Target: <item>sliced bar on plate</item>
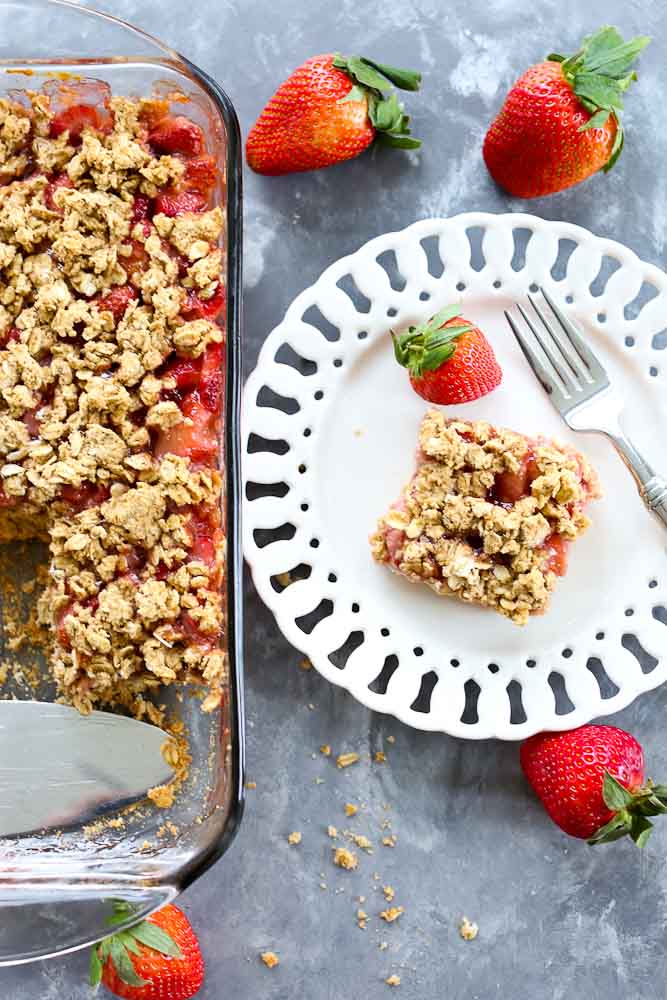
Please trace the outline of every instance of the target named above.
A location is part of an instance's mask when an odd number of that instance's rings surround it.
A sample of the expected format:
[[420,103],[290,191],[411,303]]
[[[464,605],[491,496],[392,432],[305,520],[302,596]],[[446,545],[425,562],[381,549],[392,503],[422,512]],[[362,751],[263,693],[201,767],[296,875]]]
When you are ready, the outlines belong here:
[[588,462],[576,449],[539,436],[533,438],[480,421],[448,420],[440,411],[427,411],[420,428],[416,471],[397,501],[381,519],[370,540],[373,557],[414,582],[424,582],[439,594],[490,607],[522,626],[532,614],[544,613],[557,578],[566,574],[568,547],[590,524],[583,511],[589,500],[601,497],[598,477]]

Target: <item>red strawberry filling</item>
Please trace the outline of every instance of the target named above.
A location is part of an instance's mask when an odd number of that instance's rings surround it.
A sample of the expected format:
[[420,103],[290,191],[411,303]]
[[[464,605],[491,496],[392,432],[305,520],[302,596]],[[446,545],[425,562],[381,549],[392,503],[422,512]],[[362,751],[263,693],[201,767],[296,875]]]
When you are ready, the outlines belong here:
[[546,570],[554,573],[558,576],[564,576],[567,571],[567,555],[569,543],[562,535],[552,534],[546,540],[543,547],[547,556]]
[[210,319],[215,319],[224,308],[226,300],[226,295],[224,287],[220,281],[217,288],[211,297],[207,299],[201,299],[192,289],[188,290],[186,301],[181,311],[183,316],[187,319],[195,319],[199,318]]
[[67,485],[63,487],[60,495],[62,500],[69,504],[77,513],[88,508],[98,506],[108,500],[110,493],[108,487],[94,484],[89,482],[86,482],[77,487]]
[[69,132],[69,142],[76,145],[80,142],[83,130],[87,128],[106,133],[110,132],[113,125],[110,113],[104,107],[96,107],[86,104],[76,104],[64,109],[55,115],[50,124],[50,137],[56,138],[65,132]]
[[100,311],[108,311],[112,313],[116,324],[121,320],[130,302],[137,299],[137,292],[132,286],[126,285],[114,287],[105,297],[97,299],[96,303]]
[[177,193],[166,192],[159,194],[155,200],[155,214],[161,213],[169,217],[176,217],[188,212],[198,213],[207,210],[207,199],[197,191],[189,191],[185,190]]
[[216,164],[214,157],[209,155],[194,157],[188,160],[185,167],[184,181],[185,187],[203,194],[208,194],[214,186],[216,182],[217,171]]
[[56,203],[54,197],[57,191],[62,188],[71,189],[74,185],[68,174],[65,173],[57,175],[52,179],[48,183],[44,193],[44,200],[47,207],[52,211],[62,214],[62,210]]
[[179,153],[189,156],[198,156],[202,153],[204,146],[204,137],[201,128],[189,119],[182,116],[173,117],[169,116],[156,123],[149,133],[148,140],[151,145],[157,152],[166,154]]
[[496,475],[494,484],[489,493],[489,500],[496,503],[507,505],[512,505],[521,499],[530,495],[530,486],[532,482],[539,474],[539,470],[536,464],[534,449],[529,448],[522,461],[520,468],[516,471],[505,471]]

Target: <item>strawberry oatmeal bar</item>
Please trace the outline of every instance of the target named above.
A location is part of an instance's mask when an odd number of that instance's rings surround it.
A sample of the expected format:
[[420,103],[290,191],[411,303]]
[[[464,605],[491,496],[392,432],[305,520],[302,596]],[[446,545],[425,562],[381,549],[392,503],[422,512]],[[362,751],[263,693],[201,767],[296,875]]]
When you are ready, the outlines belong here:
[[601,496],[597,476],[583,456],[571,448],[539,437],[532,439],[510,430],[496,428],[482,421],[470,422],[445,418],[439,411],[429,411],[421,423],[416,471],[397,503],[379,520],[378,529],[370,538],[373,557],[411,580],[424,582],[439,594],[490,607],[522,626],[532,614],[544,613],[558,576],[565,575],[567,547],[589,525],[583,509],[589,500]]
[[224,332],[216,319],[224,307],[223,252],[218,245],[225,221],[221,208],[210,206],[217,171],[199,126],[182,115],[172,115],[167,100],[114,98],[103,83],[47,84],[43,91],[0,102],[0,541],[41,538],[50,544],[49,582],[39,601],[39,619],[53,631],[51,668],[60,696],[86,713],[97,705],[118,705],[159,722],[161,711],[146,697],[163,685],[193,682],[209,689],[202,705],[210,711],[219,703],[226,666],[220,643],[223,620],[221,589],[224,561],[219,445],[223,392]]

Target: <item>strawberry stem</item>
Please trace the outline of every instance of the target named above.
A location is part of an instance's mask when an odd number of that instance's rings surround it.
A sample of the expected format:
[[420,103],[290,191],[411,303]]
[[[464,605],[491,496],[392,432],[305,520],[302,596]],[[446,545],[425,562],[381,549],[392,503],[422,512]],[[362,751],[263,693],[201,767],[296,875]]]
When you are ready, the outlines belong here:
[[398,148],[415,149],[421,147],[421,141],[411,136],[408,116],[404,113],[402,105],[391,88],[391,84],[403,90],[414,91],[419,89],[421,82],[421,74],[414,71],[393,67],[358,56],[343,56],[338,52],[333,59],[333,66],[345,72],[354,86],[339,102],[358,101],[367,97],[369,118],[377,134],[377,138],[385,144]]
[[627,790],[610,772],[605,771],[602,794],[606,806],[615,813],[611,819],[588,839],[589,845],[612,842],[628,835],[640,849],[645,845],[653,830],[653,825],[648,817],[653,817],[667,813],[667,785],[654,785],[649,781],[644,787],[634,791]]
[[416,327],[412,326],[403,334],[391,333],[395,357],[398,363],[409,370],[411,375],[419,377],[426,371],[435,370],[451,358],[456,349],[455,341],[464,333],[475,328],[470,324],[463,323],[447,326],[444,325],[459,316],[460,308],[457,304],[441,310],[426,323]]
[[554,52],[547,56],[547,60],[561,63],[563,74],[581,103],[592,116],[578,131],[603,127],[612,115],[617,125],[614,143],[608,160],[602,168],[604,172],[609,171],[617,161],[624,144],[624,133],[620,118],[623,107],[623,93],[637,77],[632,66],[640,52],[652,40],[647,36],[638,36],[625,43],[615,27],[606,26],[584,39],[579,50],[569,57]]

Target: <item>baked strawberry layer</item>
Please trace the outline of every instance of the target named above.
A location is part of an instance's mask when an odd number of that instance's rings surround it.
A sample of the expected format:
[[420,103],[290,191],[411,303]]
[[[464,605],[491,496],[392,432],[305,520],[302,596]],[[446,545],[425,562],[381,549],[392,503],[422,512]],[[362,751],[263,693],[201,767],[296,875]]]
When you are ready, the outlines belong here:
[[569,544],[589,525],[583,510],[591,499],[601,496],[597,476],[585,458],[574,449],[540,437],[532,438],[482,422],[447,420],[439,411],[429,411],[424,417],[420,430],[416,472],[397,501],[379,521],[377,531],[370,539],[373,558],[414,581],[423,581],[438,593],[491,607],[518,624],[525,624],[531,614],[544,613],[557,578],[566,574]]
[[0,540],[47,536],[50,546],[49,584],[40,601],[40,618],[54,631],[53,673],[62,694],[84,711],[99,703],[119,703],[157,720],[161,712],[144,696],[164,684],[192,681],[208,686],[207,709],[219,703],[225,666],[220,646],[225,543],[221,512],[221,440],[224,381],[223,211],[213,204],[218,172],[200,126],[162,99],[130,100],[112,95],[107,84],[95,81],[49,82],[42,91],[16,101],[0,100],[0,366]]

